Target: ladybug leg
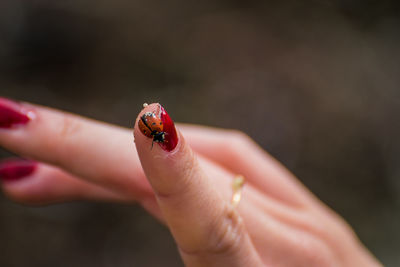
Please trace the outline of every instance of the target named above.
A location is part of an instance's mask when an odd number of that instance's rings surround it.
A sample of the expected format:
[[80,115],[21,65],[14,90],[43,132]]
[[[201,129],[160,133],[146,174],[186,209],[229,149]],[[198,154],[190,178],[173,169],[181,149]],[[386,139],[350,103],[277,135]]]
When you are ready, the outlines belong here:
[[164,143],[165,138],[165,134],[164,132],[161,132],[153,134],[154,138],[153,137],[153,141],[162,143],[163,141]]

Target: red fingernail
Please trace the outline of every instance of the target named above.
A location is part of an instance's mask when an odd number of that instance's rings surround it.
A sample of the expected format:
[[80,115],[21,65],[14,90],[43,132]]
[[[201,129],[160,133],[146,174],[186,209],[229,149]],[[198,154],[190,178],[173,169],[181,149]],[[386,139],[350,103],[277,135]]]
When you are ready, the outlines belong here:
[[161,119],[163,123],[164,127],[165,137],[165,141],[161,143],[160,144],[161,147],[168,152],[171,151],[177,146],[178,142],[178,137],[175,126],[173,121],[170,117],[169,115],[164,108],[160,105],[161,113]]
[[11,128],[16,125],[23,124],[25,124],[29,122],[31,118],[30,117],[30,112],[26,110],[19,104],[11,100],[4,98],[0,97],[0,128]]
[[174,123],[168,114],[162,106],[158,104],[158,109],[154,112],[147,112],[141,116],[138,122],[138,125],[141,132],[146,136],[153,139],[153,144],[158,143],[162,149],[169,152],[173,150],[177,146],[178,142],[178,136],[175,128]]
[[20,180],[32,174],[35,170],[37,166],[37,162],[29,160],[15,159],[10,159],[4,161],[0,163],[0,179],[4,181],[15,181]]

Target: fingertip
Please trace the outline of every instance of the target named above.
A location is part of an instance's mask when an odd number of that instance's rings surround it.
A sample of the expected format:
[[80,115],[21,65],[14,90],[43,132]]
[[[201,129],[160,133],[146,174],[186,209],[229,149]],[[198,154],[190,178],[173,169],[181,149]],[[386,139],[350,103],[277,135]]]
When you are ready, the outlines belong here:
[[4,183],[16,182],[18,181],[25,180],[29,177],[36,172],[38,165],[37,161],[21,159],[12,158],[4,160],[0,163],[0,180]]
[[[194,162],[194,158],[190,148],[186,147],[183,137],[176,129],[173,121],[163,107],[158,103],[153,103],[145,107],[138,115],[134,131],[135,142],[138,154],[144,171],[154,191],[158,195],[168,195],[172,192],[179,191],[179,187],[186,182],[182,181],[183,173],[188,167],[192,166]],[[162,132],[165,136],[160,139],[158,134]],[[156,128],[161,124],[162,127]]]
[[36,187],[37,182],[36,175],[41,167],[41,164],[35,161],[30,160],[18,159],[4,159],[0,164],[0,174],[1,186],[4,194],[9,198],[16,202],[23,204],[33,204],[37,202],[32,196],[37,195],[33,189]]
[[66,199],[70,199],[74,197],[76,192],[71,190],[73,183],[65,183],[65,174],[59,169],[43,163],[29,160],[11,159],[0,165],[5,165],[5,169],[0,166],[0,173],[8,173],[9,177],[5,179],[2,179],[2,189],[5,195],[10,199],[18,203],[28,205],[40,205],[60,202]]
[[167,152],[172,152],[177,146],[179,142],[179,137],[173,121],[169,115],[164,108],[158,103],[151,103],[153,104],[144,105],[144,107],[137,117],[136,120],[134,130],[135,141],[139,147],[141,143],[150,144],[150,149],[157,145],[163,150]]

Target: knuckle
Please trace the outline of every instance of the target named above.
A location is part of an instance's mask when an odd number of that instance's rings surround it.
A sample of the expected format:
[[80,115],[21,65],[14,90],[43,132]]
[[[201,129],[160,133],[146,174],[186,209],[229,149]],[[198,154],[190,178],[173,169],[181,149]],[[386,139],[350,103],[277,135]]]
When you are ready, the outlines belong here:
[[327,230],[326,226],[322,219],[323,218],[319,218],[314,214],[309,212],[305,212],[307,213],[303,214],[302,221],[304,229],[311,234],[322,237],[329,233]]
[[245,145],[249,143],[250,143],[251,139],[247,134],[239,130],[230,130],[231,141],[235,143],[241,145],[239,144]]
[[302,260],[305,266],[331,266],[334,258],[332,256],[329,249],[328,249],[326,243],[321,240],[310,237],[309,238],[305,238],[298,243],[297,246],[299,258]]
[[254,143],[254,142],[250,136],[249,136],[245,133],[241,131],[234,130],[234,131],[231,138],[232,138],[231,141],[234,145],[234,147],[236,147],[239,149],[247,149],[253,145]]
[[180,252],[189,256],[201,258],[209,258],[232,255],[237,251],[238,251],[243,241],[245,234],[245,227],[243,222],[237,211],[227,204],[225,210],[209,224],[208,228],[205,228],[203,232],[196,241],[186,245],[180,244],[179,247]]
[[226,143],[228,144],[224,144],[224,149],[228,149],[229,154],[234,157],[239,157],[240,159],[243,155],[243,152],[248,150],[252,147],[254,143],[253,141],[248,135],[241,131],[237,130],[230,130],[230,132],[227,136]]
[[67,115],[63,115],[62,121],[59,130],[59,135],[60,137],[65,139],[69,138],[74,135],[80,130],[81,126],[81,125],[78,120],[74,119]]
[[[315,215],[311,216],[310,214],[308,224],[309,229],[307,229],[309,234],[314,236],[321,243],[327,248],[329,247],[337,247],[336,252],[334,257],[338,258],[345,257],[342,255],[346,255],[347,251],[345,246],[341,247],[336,246],[344,242],[349,244],[348,238],[354,238],[353,241],[357,238],[353,230],[347,225],[345,221],[335,214],[330,215],[328,221],[325,217],[321,217],[316,220]],[[329,253],[325,253],[326,255]]]
[[229,205],[226,205],[223,212],[216,219],[213,224],[211,224],[207,237],[208,242],[205,251],[208,254],[229,254],[233,252],[238,249],[241,243],[244,236],[245,231],[245,227],[242,219],[237,211]]
[[67,115],[63,115],[59,122],[54,126],[56,127],[55,131],[57,138],[53,138],[55,142],[54,147],[57,152],[56,154],[57,156],[55,160],[60,162],[64,157],[65,153],[71,154],[71,150],[73,149],[73,144],[77,143],[75,139],[79,132],[81,131],[82,127],[81,123],[77,120]]

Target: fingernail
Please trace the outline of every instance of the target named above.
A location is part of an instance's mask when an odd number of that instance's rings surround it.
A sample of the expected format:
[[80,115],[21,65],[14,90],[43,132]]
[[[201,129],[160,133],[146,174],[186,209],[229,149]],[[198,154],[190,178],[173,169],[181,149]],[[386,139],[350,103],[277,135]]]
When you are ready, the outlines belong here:
[[35,170],[37,166],[37,162],[29,160],[17,159],[10,159],[4,161],[0,163],[0,179],[4,181],[15,181],[20,180],[27,177],[32,174]]
[[164,126],[165,138],[164,142],[160,143],[160,145],[163,149],[167,151],[171,151],[177,146],[178,142],[178,137],[175,126],[173,121],[170,117],[169,115],[164,108],[160,105],[161,113],[161,119],[163,123]]
[[140,132],[149,138],[153,138],[153,144],[156,143],[164,150],[168,152],[172,151],[176,147],[178,143],[178,137],[173,120],[170,117],[164,108],[159,104],[157,110],[153,112],[147,112],[141,116],[138,122]]
[[0,128],[11,128],[14,126],[23,124],[27,124],[30,120],[32,116],[32,112],[27,110],[19,104],[18,103],[8,99],[0,97]]

